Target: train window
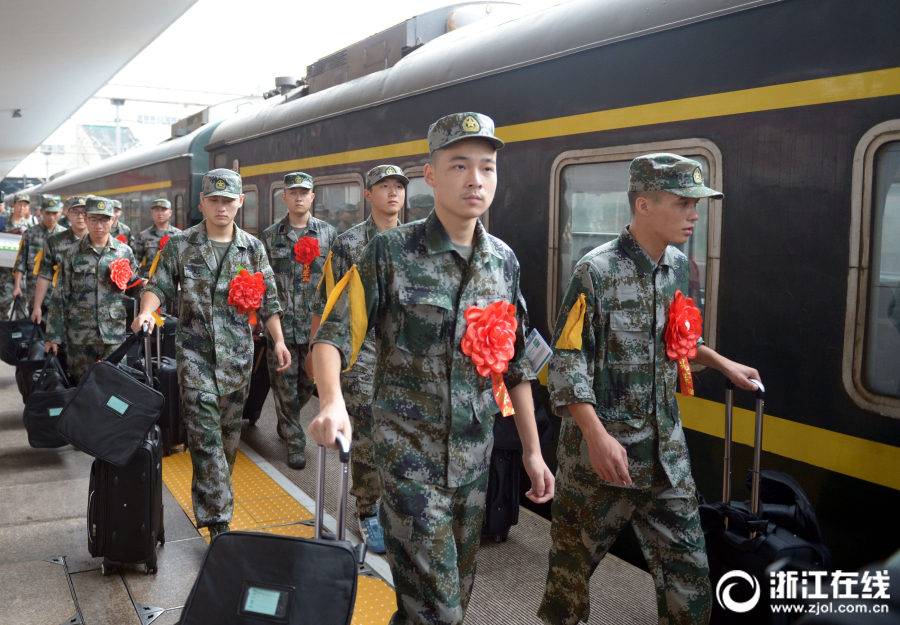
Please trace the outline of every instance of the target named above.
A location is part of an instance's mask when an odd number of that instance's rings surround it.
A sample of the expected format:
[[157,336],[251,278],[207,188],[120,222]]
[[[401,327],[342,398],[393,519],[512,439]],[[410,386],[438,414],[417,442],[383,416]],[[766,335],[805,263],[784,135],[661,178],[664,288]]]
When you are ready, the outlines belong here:
[[274,224],[283,218],[287,213],[287,206],[281,196],[283,192],[283,183],[276,183],[272,188],[271,195],[272,219],[271,223]]
[[365,219],[364,212],[364,205],[362,192],[363,182],[362,176],[356,174],[333,176],[320,176],[315,178],[315,196],[313,206],[313,215],[329,223],[335,227],[339,234]]
[[877,394],[900,398],[900,140],[882,145],[874,155],[874,171],[872,192],[868,300],[867,306],[866,341],[862,374],[864,382],[868,389]]
[[185,216],[184,213],[184,202],[182,194],[177,194],[174,199],[174,208],[173,221],[178,229],[183,229]]
[[220,152],[214,155],[214,169],[225,168],[227,160],[227,156],[225,152]]
[[258,231],[258,219],[259,211],[258,192],[255,186],[251,187],[244,187],[243,191],[244,195],[244,202],[241,209],[242,219],[242,228],[249,233],[255,236]]
[[[559,155],[554,166],[553,199],[556,215],[551,244],[551,290],[549,317],[554,320],[575,264],[586,254],[595,248],[616,238],[632,218],[627,195],[630,163],[636,156],[650,152],[668,151],[694,159],[700,163],[704,181],[716,188],[722,188],[715,161],[720,160],[718,149],[709,141],[695,139],[642,146],[578,151]],[[694,233],[686,244],[677,247],[685,253],[690,263],[689,291],[686,295],[693,298],[704,314],[704,339],[712,345],[715,332],[715,306],[718,272],[718,220],[719,201],[702,200],[697,204],[700,218],[695,227]]]
[[142,231],[141,224],[141,198],[139,197],[131,197],[129,204],[129,210],[123,215],[124,221],[132,230],[135,235]]
[[407,223],[425,218],[434,209],[434,197],[433,188],[426,183],[424,177],[420,176],[416,177],[411,177],[407,189],[407,207],[404,221]]

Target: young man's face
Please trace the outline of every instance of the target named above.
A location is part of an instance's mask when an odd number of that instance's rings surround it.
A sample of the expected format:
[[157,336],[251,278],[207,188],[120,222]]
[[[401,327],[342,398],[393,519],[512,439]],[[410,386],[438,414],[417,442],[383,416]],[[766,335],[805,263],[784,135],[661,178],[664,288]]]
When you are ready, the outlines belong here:
[[92,243],[99,244],[103,242],[109,234],[112,226],[112,218],[106,215],[101,215],[93,214],[86,217],[88,228],[91,238]]
[[661,240],[669,244],[680,245],[686,243],[693,232],[694,227],[699,218],[699,214],[696,208],[699,200],[690,198],[684,198],[672,193],[662,192],[656,197],[655,201],[649,198],[639,198],[638,201],[646,200],[646,213],[648,228]]
[[73,206],[67,210],[67,215],[73,227],[78,230],[84,230],[87,226],[85,215],[85,206]]
[[237,212],[241,207],[245,196],[242,194],[237,198],[229,198],[222,196],[213,196],[206,199],[201,192],[200,197],[200,209],[205,218],[210,222],[217,226],[226,227],[233,222]]
[[479,217],[489,208],[494,197],[497,183],[496,150],[488,141],[480,139],[466,139],[452,144],[436,152],[433,162],[425,165],[425,182],[434,188],[435,205],[462,219],[471,219]]
[[122,210],[117,208],[113,209],[114,216],[112,219],[112,225],[114,225],[118,222],[122,212]]
[[156,206],[152,208],[152,215],[154,222],[158,229],[161,229],[167,226],[172,214],[172,209],[168,209],[160,206]]
[[25,201],[19,201],[14,204],[15,215],[19,216],[28,215],[30,212],[30,203]]
[[295,217],[303,217],[310,211],[315,195],[311,189],[297,187],[286,189],[282,194],[282,198],[286,204],[290,214]]
[[49,230],[53,230],[57,224],[60,216],[60,212],[54,212],[42,211],[42,222],[45,227]]
[[406,192],[406,187],[398,178],[388,177],[377,182],[369,189],[364,192],[365,198],[372,204],[372,211],[387,216],[393,217],[399,213],[405,202]]

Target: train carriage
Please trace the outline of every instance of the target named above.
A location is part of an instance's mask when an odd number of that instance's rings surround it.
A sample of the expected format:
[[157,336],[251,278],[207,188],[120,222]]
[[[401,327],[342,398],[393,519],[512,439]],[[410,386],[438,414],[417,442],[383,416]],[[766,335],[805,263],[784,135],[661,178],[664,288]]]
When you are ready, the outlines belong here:
[[[900,5],[892,0],[691,0],[687,1],[577,0],[505,17],[493,17],[447,34],[413,51],[389,69],[222,122],[207,145],[210,166],[238,167],[260,231],[285,214],[280,198],[283,174],[300,169],[316,176],[315,214],[341,228],[363,219],[368,211],[362,198],[364,172],[378,163],[399,164],[411,178],[406,219],[421,217],[429,208],[429,191],[421,176],[427,159],[426,129],[438,117],[463,109],[492,116],[507,147],[500,153],[498,194],[484,220],[491,233],[509,243],[519,257],[532,325],[548,338],[573,264],[588,250],[616,236],[630,218],[625,194],[628,162],[638,154],[666,150],[701,160],[708,184],[724,191],[725,199],[701,204],[702,219],[685,250],[692,262],[691,293],[703,308],[705,342],[725,355],[758,368],[769,388],[763,466],[791,472],[809,492],[838,567],[848,569],[882,558],[900,546],[892,521],[900,514],[900,118]],[[708,499],[717,500],[721,491],[724,396],[722,375],[695,370],[696,398],[679,397],[697,484]],[[736,417],[735,481],[750,466],[751,414],[743,409]],[[738,397],[740,407],[750,409],[750,398]]]

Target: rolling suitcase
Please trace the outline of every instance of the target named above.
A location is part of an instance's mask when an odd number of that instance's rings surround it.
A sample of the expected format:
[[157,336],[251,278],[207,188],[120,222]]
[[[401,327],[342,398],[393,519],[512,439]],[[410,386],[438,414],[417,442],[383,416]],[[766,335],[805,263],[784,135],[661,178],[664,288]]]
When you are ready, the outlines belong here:
[[757,387],[754,450],[751,474],[751,498],[749,504],[731,501],[731,453],[733,398],[734,384],[726,380],[726,407],[723,503],[700,506],[700,515],[705,537],[710,569],[710,579],[715,596],[710,623],[727,625],[791,623],[796,615],[773,611],[771,607],[777,600],[769,601],[769,570],[775,564],[779,570],[831,570],[831,557],[824,545],[808,540],[771,518],[766,518],[760,498],[762,480],[761,461],[763,425],[764,388],[761,382],[753,380]]
[[101,569],[103,576],[114,572],[114,565],[129,564],[145,564],[147,574],[157,572],[157,544],[165,544],[165,536],[163,518],[160,428],[154,427],[126,467],[118,467],[99,459],[94,461],[91,468],[88,502],[88,549],[92,557],[104,557]]
[[[163,457],[170,455],[172,448],[176,446],[186,444],[187,436],[182,418],[177,368],[175,360],[166,356],[160,356],[165,350],[159,327],[157,328],[154,355],[150,360],[153,371],[153,377],[154,387],[164,395],[165,400],[162,412],[157,422],[162,434],[161,441]],[[148,351],[145,343],[144,351],[139,362],[140,366],[144,367],[144,356]]]
[[254,337],[254,358],[250,384],[244,410],[244,418],[255,424],[261,416],[261,411],[268,395],[271,386],[268,367],[266,360],[266,354],[267,344],[264,336]]
[[258,532],[229,532],[217,535],[213,540],[182,612],[181,625],[198,625],[212,623],[223,625],[244,625],[270,623],[298,625],[349,625],[353,616],[359,568],[365,557],[365,544],[354,546],[344,540],[348,489],[350,442],[341,436],[341,473],[336,537],[323,531],[325,448],[319,447],[314,539],[298,538]]

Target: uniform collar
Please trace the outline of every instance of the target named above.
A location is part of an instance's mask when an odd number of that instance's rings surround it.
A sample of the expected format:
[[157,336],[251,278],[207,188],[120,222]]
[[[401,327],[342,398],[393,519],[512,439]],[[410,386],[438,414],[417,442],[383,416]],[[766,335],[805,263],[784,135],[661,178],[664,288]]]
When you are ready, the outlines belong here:
[[[79,241],[79,252],[94,251],[94,247],[90,241],[89,233],[86,233]],[[102,255],[106,250],[110,249],[117,250],[120,246],[124,246],[124,244],[117,240],[110,233],[106,246],[101,250],[100,255]]]
[[[371,214],[368,219],[364,222],[365,226],[366,242],[371,241],[374,237],[380,233],[375,223],[374,219]],[[402,225],[402,223],[398,218],[397,222],[397,226]]]
[[[436,214],[433,210],[425,219],[425,234],[426,248],[429,254],[435,254],[455,251],[456,248]],[[492,255],[498,258],[502,258],[487,233],[479,218],[476,223],[474,238],[473,262],[479,265],[485,264],[488,256]]]
[[[279,227],[279,232],[295,242],[300,241],[293,229],[289,222],[289,212],[281,219]],[[308,223],[306,227],[308,233],[317,234],[319,225],[322,221],[318,219],[311,215],[310,215]]]
[[667,246],[659,263],[656,263],[630,233],[628,225],[624,227],[618,238],[619,245],[634,262],[646,273],[652,273],[659,266],[671,267],[673,264],[673,255],[671,246]]

